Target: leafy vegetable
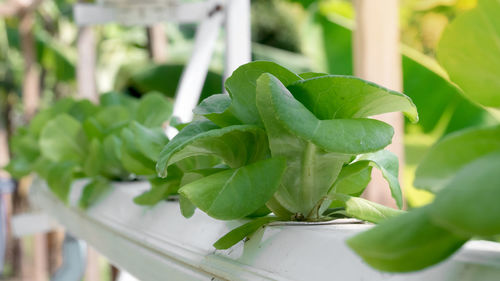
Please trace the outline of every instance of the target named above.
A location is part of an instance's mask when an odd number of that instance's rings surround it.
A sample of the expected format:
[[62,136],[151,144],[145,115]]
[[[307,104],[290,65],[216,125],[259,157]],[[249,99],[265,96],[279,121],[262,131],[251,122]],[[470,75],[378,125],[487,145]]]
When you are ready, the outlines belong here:
[[403,211],[390,208],[370,201],[362,198],[349,196],[342,194],[333,194],[330,198],[343,202],[341,203],[345,208],[345,214],[351,217],[355,217],[369,222],[378,223],[383,221],[388,218],[399,215],[403,213]]
[[213,246],[217,249],[221,250],[230,248],[235,244],[256,231],[257,230],[270,222],[280,220],[276,217],[262,217],[256,219],[237,228],[236,228],[225,235],[215,242]]
[[[390,183],[391,189],[398,205],[402,205],[401,191],[397,179],[398,162],[394,156],[381,150],[391,142],[393,129],[383,122],[367,118],[373,114],[402,110],[413,122],[418,119],[415,107],[408,97],[360,79],[347,76],[331,76],[320,73],[309,73],[298,75],[274,63],[261,61],[246,64],[237,69],[225,84],[230,95],[215,95],[204,100],[194,111],[197,115],[196,120],[186,126],[163,149],[157,162],[157,173],[169,177],[169,167],[196,157],[208,156],[217,158],[228,168],[204,175],[198,174],[193,177],[186,173],[187,184],[181,183],[181,211],[186,216],[192,215],[192,207],[189,202],[214,218],[227,220],[269,214],[267,208],[282,220],[324,221],[341,216],[349,216],[372,221],[378,221],[396,215],[401,212],[355,197],[360,195],[370,178],[369,173],[372,167],[380,168]],[[214,245],[226,249],[276,217],[265,217],[251,222],[231,232]]]
[[241,67],[230,76],[226,81],[225,86],[231,97],[231,104],[229,108],[233,110],[236,116],[242,123],[249,124],[260,124],[261,122],[258,110],[255,102],[256,96],[256,80],[264,73],[269,73],[280,79],[285,86],[302,79],[300,77],[287,69],[276,64],[263,61],[261,62],[258,61]]
[[[28,127],[20,129],[12,140],[14,156],[7,168],[14,176],[21,177],[34,171],[47,180],[49,187],[61,200],[66,201],[72,181],[83,176],[92,179],[85,187],[81,197],[80,206],[85,209],[98,199],[109,188],[111,180],[128,180],[138,178],[152,181],[152,191],[156,192],[153,200],[142,199],[148,203],[154,203],[176,192],[182,175],[182,171],[167,179],[157,178],[155,170],[156,160],[162,148],[168,141],[161,126],[170,118],[172,105],[170,101],[161,95],[153,93],[138,100],[116,93],[109,93],[100,96],[101,105],[95,105],[87,101],[78,101],[68,98],[60,100],[53,106],[37,114]],[[180,170],[176,166],[169,170]],[[167,187],[173,185],[172,189]]]
[[368,184],[371,179],[371,175],[372,167],[370,166],[368,161],[359,161],[352,164],[345,166],[341,171],[335,182],[332,187],[332,191],[348,195],[360,195],[364,190]]
[[[195,205],[214,218],[227,220],[241,218],[251,214],[269,200],[278,187],[280,179],[285,167],[285,159],[272,158],[235,169],[231,169],[217,173],[193,182],[182,187],[178,192],[183,196],[188,199]],[[252,201],[247,199],[252,197]]]
[[39,143],[42,156],[54,161],[61,161],[66,160],[70,161],[81,162],[85,156],[86,153],[85,148],[87,144],[87,140],[82,130],[81,124],[71,116],[63,114],[57,117],[53,120],[47,123],[41,133]]
[[267,142],[263,130],[259,127],[251,125],[237,125],[220,128],[209,121],[196,121],[187,126],[168,144],[165,147],[161,153],[157,168],[160,174],[165,175],[166,171],[165,168],[170,164],[195,155],[214,155],[220,157],[228,166],[236,168],[246,163],[250,163],[263,158],[267,152]]
[[85,209],[93,204],[104,194],[111,189],[110,181],[102,177],[96,177],[89,183],[84,187],[79,204],[80,207]]
[[[407,96],[380,86],[374,83],[368,82],[356,77],[346,76],[324,75],[312,77],[317,79],[309,79],[300,81],[290,86],[289,89],[297,100],[310,110],[320,119],[361,118],[389,112],[402,111],[412,121],[418,121],[417,111],[413,103],[409,101]],[[318,89],[324,89],[319,95]]]

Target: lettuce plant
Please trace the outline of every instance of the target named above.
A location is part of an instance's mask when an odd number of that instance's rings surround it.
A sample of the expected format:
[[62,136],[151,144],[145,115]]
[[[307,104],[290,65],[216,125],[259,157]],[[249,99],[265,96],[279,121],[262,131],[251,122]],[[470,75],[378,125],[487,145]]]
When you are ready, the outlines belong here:
[[377,222],[400,212],[363,199],[359,197],[369,181],[372,167],[379,168],[389,184],[392,195],[398,206],[402,207],[402,197],[398,179],[398,161],[396,156],[383,149],[392,142],[393,130],[390,125],[367,117],[388,112],[401,111],[412,121],[417,121],[417,111],[410,99],[406,96],[355,77],[310,73],[296,74],[276,64],[269,62],[253,62],[239,67],[225,83],[228,94],[213,95],[204,100],[194,111],[198,118],[183,128],[162,150],[157,165],[159,176],[168,177],[172,165],[193,157],[208,156],[217,157],[222,163],[211,168],[192,171],[179,190],[181,198],[181,210],[185,216],[192,216],[194,205],[216,219],[228,220],[239,219],[250,216],[261,216],[272,211],[275,216],[257,219],[231,232],[214,245],[218,248],[228,248],[264,224],[274,220],[321,221],[347,216],[373,222]]
[[[359,254],[367,263],[380,270],[400,272],[419,270],[445,260],[470,239],[476,237],[494,239],[500,235],[500,177],[500,128],[498,124],[489,127],[477,128],[456,132],[446,137],[433,146],[420,164],[416,172],[415,186],[435,194],[435,199],[431,204],[411,211],[398,217],[389,219],[372,229],[348,240],[349,246]],[[500,75],[500,67],[498,41],[500,37],[500,2],[493,0],[480,0],[477,7],[457,17],[445,30],[438,48],[438,60],[449,74],[452,81],[464,90],[464,96],[481,105],[496,116],[500,116],[500,85],[497,80]]]
[[[155,170],[156,160],[160,151],[168,141],[161,126],[171,117],[172,107],[171,101],[159,94],[151,93],[139,100],[115,93],[101,94],[99,106],[85,100],[63,99],[37,114],[27,127],[20,128],[11,141],[11,146],[14,156],[7,169],[14,177],[19,178],[34,172],[46,180],[50,188],[60,199],[66,202],[71,184],[76,178],[91,178],[90,182],[85,187],[80,202],[81,207],[87,207],[110,187],[110,181],[120,181],[140,179],[150,180],[157,199],[176,192],[176,188],[171,188],[176,175],[174,167],[171,176],[165,179],[157,178]],[[138,203],[151,204],[147,193],[137,199]]]

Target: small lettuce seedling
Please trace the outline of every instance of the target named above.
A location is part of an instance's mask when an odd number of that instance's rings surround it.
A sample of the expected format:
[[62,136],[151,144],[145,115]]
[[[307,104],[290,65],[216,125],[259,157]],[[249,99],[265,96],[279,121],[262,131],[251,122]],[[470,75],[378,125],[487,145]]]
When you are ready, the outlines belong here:
[[360,198],[369,180],[372,167],[379,168],[389,184],[392,195],[398,206],[402,207],[402,196],[398,180],[398,158],[391,153],[383,149],[392,142],[393,130],[390,125],[367,117],[388,112],[401,111],[412,121],[417,121],[417,111],[409,97],[355,77],[308,73],[298,75],[274,63],[261,61],[249,63],[238,68],[226,82],[225,86],[229,94],[214,95],[204,100],[194,111],[199,117],[180,131],[162,150],[157,165],[157,170],[161,177],[169,176],[169,166],[192,157],[208,156],[217,157],[224,164],[212,169],[198,170],[198,176],[182,184],[179,190],[183,215],[192,215],[194,205],[216,219],[230,220],[265,214],[266,207],[276,216],[260,218],[232,231],[216,243],[215,247],[221,249],[230,247],[263,225],[273,220],[322,221],[340,217],[353,217],[372,222],[377,222],[401,212]]
[[[161,94],[149,93],[139,100],[115,93],[108,93],[100,96],[100,102],[98,106],[86,100],[79,101],[69,98],[60,100],[50,107],[37,114],[27,127],[20,128],[10,142],[14,157],[6,168],[14,177],[19,178],[34,172],[46,180],[50,188],[61,200],[66,201],[73,181],[79,178],[88,178],[92,180],[85,187],[80,200],[81,207],[87,207],[110,188],[110,181],[125,181],[139,179],[150,180],[156,199],[152,202],[147,193],[137,198],[137,202],[143,204],[151,204],[177,191],[180,176],[177,167],[170,168],[172,174],[166,179],[158,178],[155,169],[156,161],[160,151],[168,141],[162,128],[163,123],[170,118],[172,111],[172,103]],[[173,181],[178,184],[172,187]]]

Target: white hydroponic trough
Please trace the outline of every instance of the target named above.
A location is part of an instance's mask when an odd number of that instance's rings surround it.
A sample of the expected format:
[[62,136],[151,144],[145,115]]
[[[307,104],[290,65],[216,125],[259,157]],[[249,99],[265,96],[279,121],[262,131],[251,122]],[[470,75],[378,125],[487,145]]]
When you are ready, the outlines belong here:
[[115,265],[129,272],[142,281],[173,280],[354,280],[394,280],[457,281],[500,280],[500,244],[484,241],[473,241],[468,243],[448,261],[423,271],[407,274],[391,274],[378,272],[368,266],[345,245],[345,239],[371,226],[362,224],[298,225],[276,225],[260,230],[246,242],[241,242],[229,250],[217,251],[212,247],[213,243],[226,232],[242,223],[235,221],[227,222],[214,220],[198,210],[191,219],[186,219],[180,214],[178,202],[164,201],[153,207],[142,207],[134,204],[131,199],[150,187],[147,182],[129,183],[116,183],[113,190],[87,211],[77,208],[77,201],[84,183],[80,181],[73,185],[69,207],[65,205],[52,194],[42,180],[36,180],[30,191],[30,198],[33,203],[55,219],[73,235],[84,240],[106,257]]

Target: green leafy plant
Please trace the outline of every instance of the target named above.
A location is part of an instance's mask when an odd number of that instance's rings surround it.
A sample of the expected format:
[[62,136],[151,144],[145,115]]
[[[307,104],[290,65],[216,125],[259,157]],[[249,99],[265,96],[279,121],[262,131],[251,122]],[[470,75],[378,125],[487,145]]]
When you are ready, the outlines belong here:
[[[367,263],[380,270],[401,272],[418,270],[435,264],[449,257],[468,240],[475,237],[490,238],[500,235],[500,206],[497,201],[500,196],[500,175],[497,170],[500,165],[500,125],[464,130],[449,135],[433,146],[418,168],[416,174],[415,186],[435,193],[435,199],[431,204],[386,221],[374,228],[349,239],[348,243]],[[493,0],[480,0],[476,8],[460,16],[446,28],[438,48],[438,60],[447,71],[453,81],[464,90],[464,96],[481,105],[498,117],[500,106],[500,85],[497,80],[500,75],[499,47],[497,43],[500,36],[500,2]]]
[[194,111],[198,119],[187,125],[161,151],[157,165],[159,175],[168,178],[170,166],[192,157],[208,156],[217,157],[222,163],[213,168],[197,171],[198,175],[182,184],[180,190],[182,214],[191,215],[194,205],[213,217],[224,220],[239,219],[250,216],[261,216],[272,211],[275,216],[258,219],[232,231],[214,245],[218,248],[228,248],[261,226],[273,220],[322,221],[346,216],[377,222],[401,212],[360,198],[369,180],[372,167],[379,168],[389,183],[392,194],[398,206],[402,207],[402,194],[397,180],[398,168],[398,157],[382,149],[392,142],[393,130],[389,124],[366,117],[387,112],[402,111],[413,121],[418,120],[416,108],[407,96],[354,77],[329,75],[318,73],[305,73],[298,75],[274,63],[261,61],[246,64],[236,70],[225,84],[228,94],[213,95],[202,101]]
[[[142,179],[151,181],[153,192],[163,191],[159,199],[177,191],[168,188],[176,176],[174,172],[167,179],[161,179],[156,176],[155,166],[159,152],[168,141],[161,126],[171,117],[172,103],[161,94],[149,93],[139,100],[116,93],[109,93],[100,96],[100,104],[96,105],[86,100],[76,100],[69,98],[59,100],[56,104],[37,114],[28,126],[19,129],[11,141],[11,147],[14,157],[6,168],[14,177],[19,178],[34,172],[46,180],[51,190],[63,201],[67,200],[71,183],[77,178],[91,178],[85,187],[80,200],[81,207],[87,207],[110,188],[110,181],[120,181]],[[148,204],[147,193],[137,198],[137,203]]]

